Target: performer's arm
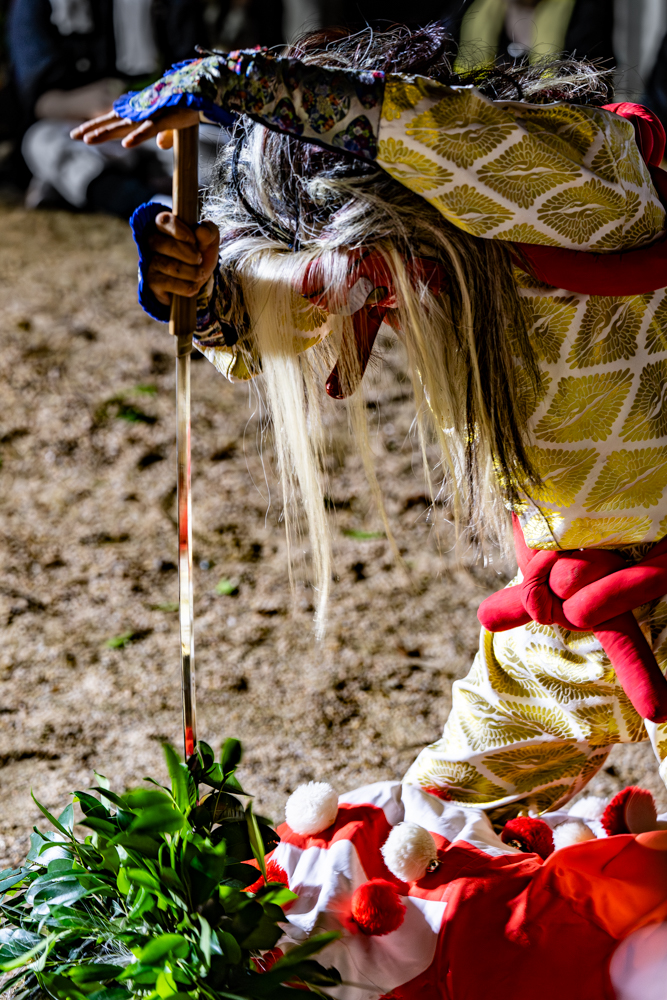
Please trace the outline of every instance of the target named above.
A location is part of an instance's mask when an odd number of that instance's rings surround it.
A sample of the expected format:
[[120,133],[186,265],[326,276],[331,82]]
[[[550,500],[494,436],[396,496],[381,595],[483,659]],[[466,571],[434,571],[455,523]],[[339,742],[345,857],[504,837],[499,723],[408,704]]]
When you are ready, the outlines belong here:
[[204,57],[174,68],[153,86],[117,101],[115,122],[88,123],[75,133],[89,143],[127,136],[126,145],[135,145],[159,131],[158,118],[171,128],[174,111],[193,122],[199,112],[211,120],[230,123],[235,112],[246,114],[268,127],[379,163],[391,176],[431,203],[451,223],[475,236],[604,252],[629,248],[651,241],[663,228],[665,215],[637,146],[631,122],[601,109],[563,104],[540,105],[517,102],[492,102],[474,89],[451,87],[423,78],[319,67],[254,51]]
[[[179,110],[182,122],[173,126],[171,121],[163,127],[184,127],[185,121],[196,121],[195,111],[210,121],[230,125],[238,114],[245,114],[270,128],[291,134],[303,140],[372,160],[377,153],[377,137],[383,96],[384,74],[378,71],[352,71],[308,65],[294,59],[273,57],[264,52],[253,50],[205,57],[177,65],[153,85],[140,92],[124,95],[114,104],[115,114],[85,124],[72,132],[73,136],[92,144],[110,139],[127,137],[124,145],[133,146],[159,132],[158,118],[167,123],[167,113]],[[144,128],[136,129],[136,123],[144,123]]]

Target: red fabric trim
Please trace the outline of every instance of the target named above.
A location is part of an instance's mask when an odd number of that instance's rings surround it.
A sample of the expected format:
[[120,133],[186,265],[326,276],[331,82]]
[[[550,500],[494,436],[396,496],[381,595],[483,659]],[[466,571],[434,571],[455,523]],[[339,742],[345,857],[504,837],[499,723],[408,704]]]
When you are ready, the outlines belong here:
[[667,682],[631,610],[667,593],[667,538],[656,545],[646,558],[629,567],[619,554],[595,549],[569,551],[531,550],[526,546],[518,519],[514,514],[514,535],[518,562],[524,578],[521,584],[495,593],[479,606],[478,617],[483,626],[493,633],[524,625],[531,620],[547,625],[557,625],[575,631],[593,631],[610,659],[623,689],[642,718],[658,723],[667,721]]
[[533,275],[536,279],[549,285],[576,293],[603,296],[636,295],[648,293],[667,286],[667,233],[648,247],[620,253],[599,254],[556,247],[551,247],[534,244],[513,244],[519,252],[516,256],[516,263]]
[[614,113],[631,121],[635,129],[636,140],[641,154],[646,163],[650,167],[660,166],[665,155],[666,137],[665,130],[659,118],[649,109],[644,106],[628,102],[621,102],[606,105],[601,109]]

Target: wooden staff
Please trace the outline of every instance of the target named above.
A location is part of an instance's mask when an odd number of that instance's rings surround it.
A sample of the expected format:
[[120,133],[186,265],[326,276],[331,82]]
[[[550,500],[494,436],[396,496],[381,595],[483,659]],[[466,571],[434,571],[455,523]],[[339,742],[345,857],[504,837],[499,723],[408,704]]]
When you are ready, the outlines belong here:
[[[196,324],[196,299],[172,295],[170,332],[176,339],[177,471],[179,606],[184,744],[186,760],[194,753],[197,740],[193,619],[191,496],[191,442],[190,367],[193,334]],[[192,228],[198,222],[198,125],[174,132],[173,213]]]

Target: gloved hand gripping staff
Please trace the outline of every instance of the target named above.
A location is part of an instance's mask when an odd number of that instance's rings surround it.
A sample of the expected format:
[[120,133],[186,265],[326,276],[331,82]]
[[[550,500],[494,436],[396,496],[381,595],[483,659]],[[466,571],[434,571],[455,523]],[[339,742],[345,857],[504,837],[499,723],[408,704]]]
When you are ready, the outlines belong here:
[[[197,741],[193,618],[191,496],[191,435],[190,368],[193,334],[196,324],[196,299],[173,295],[169,330],[176,340],[177,473],[179,609],[184,742],[186,761],[194,752]],[[198,222],[198,125],[174,131],[173,213],[191,228]]]

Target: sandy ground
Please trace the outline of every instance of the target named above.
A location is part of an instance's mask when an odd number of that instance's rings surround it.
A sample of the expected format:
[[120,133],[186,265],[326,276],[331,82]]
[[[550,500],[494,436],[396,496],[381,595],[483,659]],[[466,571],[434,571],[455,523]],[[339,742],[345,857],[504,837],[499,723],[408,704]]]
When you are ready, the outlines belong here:
[[[0,208],[0,336],[1,340],[0,487],[0,863],[18,864],[39,814],[30,798],[30,788],[52,811],[66,804],[68,791],[95,784],[94,769],[109,775],[118,790],[163,773],[161,741],[181,742],[175,546],[175,448],[172,345],[162,327],[145,317],[136,304],[136,258],[127,226],[108,218],[22,211]],[[451,681],[466,673],[477,644],[476,606],[508,577],[498,569],[456,568],[427,523],[423,480],[410,436],[411,401],[392,357],[370,400],[379,474],[394,532],[412,577],[395,565],[385,537],[358,537],[382,531],[342,423],[332,427],[331,523],[337,572],[326,639],[317,643],[312,630],[312,590],[299,578],[292,607],[270,442],[259,448],[260,421],[255,394],[242,385],[231,386],[202,359],[193,365],[193,471],[197,680],[200,736],[215,746],[231,734],[245,743],[242,778],[257,797],[257,808],[280,820],[285,799],[299,782],[326,778],[340,790],[402,774],[421,746],[438,736],[450,704]],[[649,746],[617,747],[591,789],[601,795],[638,781],[667,802]]]

